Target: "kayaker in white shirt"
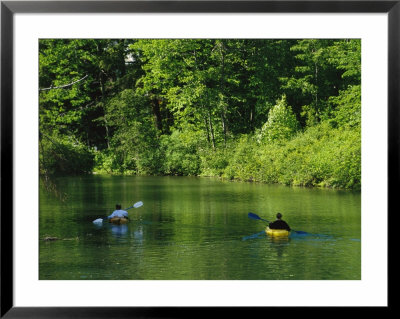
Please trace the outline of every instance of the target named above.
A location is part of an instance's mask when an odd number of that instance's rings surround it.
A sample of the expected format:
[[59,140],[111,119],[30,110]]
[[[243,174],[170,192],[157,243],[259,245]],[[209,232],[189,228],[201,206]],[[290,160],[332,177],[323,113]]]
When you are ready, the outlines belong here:
[[116,210],[109,216],[108,215],[108,219],[114,218],[119,217],[117,218],[121,218],[123,217],[129,219],[128,216],[128,212],[124,210],[121,209],[121,205],[117,204],[116,206]]

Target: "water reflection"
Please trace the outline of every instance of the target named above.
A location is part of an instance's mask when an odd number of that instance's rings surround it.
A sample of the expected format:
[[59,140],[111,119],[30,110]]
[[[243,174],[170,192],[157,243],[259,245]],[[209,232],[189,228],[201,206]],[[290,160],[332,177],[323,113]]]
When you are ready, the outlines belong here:
[[289,239],[288,237],[284,238],[273,237],[269,237],[269,239],[272,245],[270,246],[275,250],[277,254],[275,255],[279,258],[280,258],[284,255],[283,254],[288,246]]
[[267,236],[270,241],[270,242],[275,243],[285,243],[289,242],[290,238],[291,237],[283,237]]
[[136,241],[140,244],[144,243],[143,242],[143,230],[142,226],[140,226],[133,232],[133,236]]
[[143,227],[140,225],[135,224],[134,226],[131,222],[131,224],[115,225],[113,224],[107,225],[110,229],[111,233],[114,237],[119,239],[124,238],[124,239],[133,238],[136,244],[143,244]]
[[112,225],[111,228],[111,232],[114,236],[118,238],[125,237],[128,231],[128,226],[126,225]]

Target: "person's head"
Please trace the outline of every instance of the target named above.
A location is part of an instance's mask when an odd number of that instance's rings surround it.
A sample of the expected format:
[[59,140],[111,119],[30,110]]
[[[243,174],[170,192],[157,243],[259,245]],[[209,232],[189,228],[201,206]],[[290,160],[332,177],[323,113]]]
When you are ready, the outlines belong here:
[[116,210],[121,210],[121,205],[120,204],[116,204]]
[[278,212],[276,216],[277,219],[281,219],[282,218],[282,214]]

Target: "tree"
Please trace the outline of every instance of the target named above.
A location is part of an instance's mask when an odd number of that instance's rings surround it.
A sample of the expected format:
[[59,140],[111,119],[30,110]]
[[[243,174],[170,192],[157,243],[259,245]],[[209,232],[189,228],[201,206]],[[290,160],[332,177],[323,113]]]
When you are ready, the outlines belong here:
[[297,62],[294,68],[294,72],[292,76],[282,78],[284,92],[287,94],[289,103],[294,106],[295,113],[300,115],[302,127],[314,125],[320,121],[327,107],[327,100],[329,96],[338,95],[338,84],[341,80],[341,76],[342,72],[329,62],[329,46],[333,44],[335,40],[329,40],[307,39],[305,40],[298,40],[296,44],[289,49],[295,53],[295,58]]
[[299,124],[290,106],[287,105],[286,96],[284,95],[270,111],[269,110],[268,121],[263,125],[259,139],[264,139],[269,142],[281,141],[286,140],[290,138],[295,135],[299,128]]

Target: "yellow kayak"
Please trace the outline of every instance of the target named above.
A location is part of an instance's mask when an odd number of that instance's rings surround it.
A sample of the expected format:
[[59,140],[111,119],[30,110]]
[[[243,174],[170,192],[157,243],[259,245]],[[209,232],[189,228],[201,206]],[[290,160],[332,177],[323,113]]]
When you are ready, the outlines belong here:
[[282,229],[270,229],[268,226],[265,231],[267,235],[274,237],[288,237],[290,233],[290,231]]
[[122,217],[115,217],[108,220],[110,221],[108,222],[119,225],[122,224],[126,224],[130,221],[126,218]]

